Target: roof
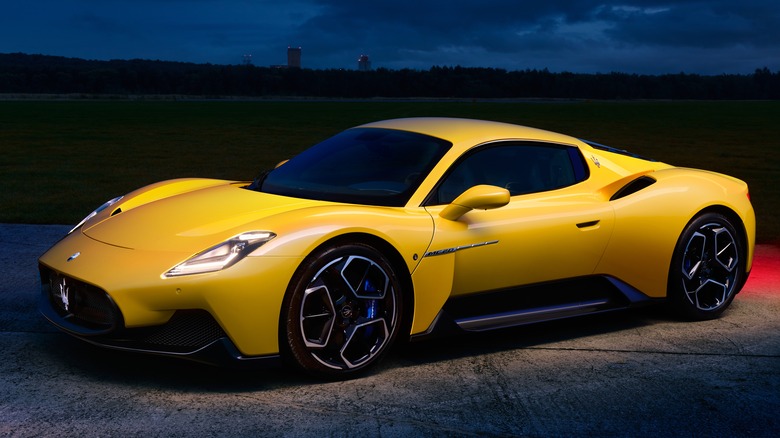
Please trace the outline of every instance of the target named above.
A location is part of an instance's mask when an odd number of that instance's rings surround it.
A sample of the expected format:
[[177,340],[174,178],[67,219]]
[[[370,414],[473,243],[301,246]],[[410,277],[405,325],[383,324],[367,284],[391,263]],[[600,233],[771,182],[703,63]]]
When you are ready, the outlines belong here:
[[529,140],[546,141],[569,144],[579,144],[579,141],[572,137],[565,135],[539,129],[507,123],[470,119],[431,117],[409,118],[386,120],[363,125],[359,128],[380,128],[401,130],[419,133],[447,140],[457,147],[461,145],[466,147],[470,147],[487,141],[502,140]]

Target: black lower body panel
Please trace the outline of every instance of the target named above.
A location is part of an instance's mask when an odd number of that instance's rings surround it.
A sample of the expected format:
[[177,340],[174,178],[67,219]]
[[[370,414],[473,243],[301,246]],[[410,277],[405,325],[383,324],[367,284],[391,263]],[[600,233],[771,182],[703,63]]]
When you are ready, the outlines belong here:
[[59,329],[77,338],[96,345],[114,349],[187,359],[203,363],[224,366],[252,367],[277,364],[279,355],[256,357],[248,357],[241,354],[218,323],[208,311],[200,309],[177,310],[165,324],[141,328],[125,328],[121,311],[106,292],[92,285],[82,282],[41,266],[41,293],[39,307],[43,316]]
[[450,298],[428,331],[412,336],[414,340],[427,338],[445,332],[459,331],[476,332],[504,328],[622,309],[650,303],[656,301],[615,278],[603,276],[589,276],[502,290]]

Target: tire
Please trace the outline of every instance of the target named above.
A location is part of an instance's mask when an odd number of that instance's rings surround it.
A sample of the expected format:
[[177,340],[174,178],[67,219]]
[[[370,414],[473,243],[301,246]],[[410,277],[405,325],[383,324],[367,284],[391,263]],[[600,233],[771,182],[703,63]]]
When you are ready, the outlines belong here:
[[694,320],[705,320],[717,318],[731,303],[744,282],[745,268],[745,243],[729,218],[717,213],[706,213],[693,219],[683,231],[674,251],[670,269],[668,290],[669,300],[676,312],[686,318]]
[[338,244],[315,252],[305,260],[292,279],[285,298],[280,325],[280,342],[285,358],[310,374],[320,378],[339,379],[357,376],[376,365],[385,355],[398,336],[403,311],[403,295],[401,285],[388,259],[369,246],[361,243]]

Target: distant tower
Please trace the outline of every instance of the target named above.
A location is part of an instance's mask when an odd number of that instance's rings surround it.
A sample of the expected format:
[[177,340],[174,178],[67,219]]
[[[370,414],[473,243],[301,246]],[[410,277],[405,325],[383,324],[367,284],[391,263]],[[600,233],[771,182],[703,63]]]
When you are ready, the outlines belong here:
[[250,54],[246,54],[244,55],[243,56],[243,64],[246,65],[252,65],[252,55]]
[[294,48],[292,47],[288,47],[287,55],[288,57],[288,68],[301,68],[301,47]]
[[358,60],[358,70],[361,71],[370,71],[371,69],[371,63],[369,59],[368,55],[360,55],[359,59]]

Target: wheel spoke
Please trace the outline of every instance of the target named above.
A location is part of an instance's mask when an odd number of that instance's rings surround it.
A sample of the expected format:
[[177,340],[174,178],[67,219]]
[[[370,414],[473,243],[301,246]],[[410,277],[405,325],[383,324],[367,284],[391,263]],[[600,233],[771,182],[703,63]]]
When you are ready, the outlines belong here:
[[330,294],[335,304],[336,303],[344,299],[349,294],[351,294],[351,287],[341,274],[343,263],[339,263],[344,259],[339,258],[327,265],[317,273],[312,282],[313,284],[319,279],[320,282],[328,286]]
[[704,256],[707,238],[704,234],[698,232],[693,235],[689,241],[685,251],[685,255],[683,259],[683,274],[689,279],[693,279],[698,271]]
[[342,277],[356,298],[363,299],[383,299],[389,282],[389,278],[385,272],[375,263],[370,260],[360,257],[352,257],[347,260],[341,273]]
[[323,286],[318,286],[306,289],[302,302],[300,316],[300,323],[305,345],[310,348],[323,348],[328,344],[335,322],[335,309],[329,293],[327,287]]
[[726,302],[733,291],[734,280],[736,275],[737,257],[737,251],[734,238],[726,228],[718,224],[706,224],[692,235],[686,247],[682,263],[683,289],[690,302],[700,310],[709,311],[719,308]]
[[727,296],[728,288],[726,284],[723,284],[713,280],[706,280],[693,294],[697,307],[704,310],[718,307],[724,302]]
[[738,256],[734,238],[726,228],[721,228],[715,231],[714,241],[715,249],[715,260],[728,272],[732,272],[737,264]]
[[354,368],[369,360],[378,353],[384,342],[389,336],[387,325],[384,319],[370,320],[351,326],[347,334],[346,339],[340,353],[342,359],[348,368]]
[[688,279],[692,279],[695,275],[699,268],[701,264],[701,262],[699,261],[697,261],[690,270],[687,274]]
[[376,262],[367,257],[352,255],[333,259],[319,270],[312,278],[305,292],[301,308],[300,323],[305,345],[313,358],[326,367],[338,370],[354,369],[369,362],[382,351],[390,339],[399,315],[389,274]]

